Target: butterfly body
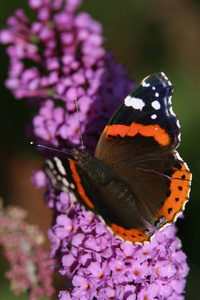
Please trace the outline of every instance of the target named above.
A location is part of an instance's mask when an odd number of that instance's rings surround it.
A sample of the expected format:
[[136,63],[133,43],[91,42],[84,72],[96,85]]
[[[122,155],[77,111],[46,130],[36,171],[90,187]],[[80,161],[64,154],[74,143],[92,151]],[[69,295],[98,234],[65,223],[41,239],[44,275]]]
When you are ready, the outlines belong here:
[[103,186],[107,186],[110,183],[113,171],[113,166],[112,166],[108,168],[103,162],[103,161],[95,157],[90,156],[88,153],[84,152],[80,152],[76,149],[72,149],[72,152],[76,161],[79,165],[85,172],[89,176],[91,180]]
[[116,236],[128,241],[141,244],[148,242],[153,235],[154,230],[159,230],[176,221],[177,216],[183,211],[189,195],[191,175],[186,163],[181,159],[176,149],[180,142],[180,127],[176,115],[172,112],[171,99],[174,88],[164,73],[158,73],[145,78],[132,93],[128,95],[109,121],[100,138],[93,157],[84,152],[73,149],[74,160],[68,159],[61,160],[57,158],[46,161],[44,169],[55,187],[68,193],[83,204],[86,208],[96,213]]

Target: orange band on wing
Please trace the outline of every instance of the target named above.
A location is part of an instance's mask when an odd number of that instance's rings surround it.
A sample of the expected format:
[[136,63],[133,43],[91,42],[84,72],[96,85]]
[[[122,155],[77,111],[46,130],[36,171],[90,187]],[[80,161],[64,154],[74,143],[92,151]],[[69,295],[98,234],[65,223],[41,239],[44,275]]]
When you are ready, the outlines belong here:
[[76,185],[78,192],[82,199],[85,203],[90,209],[94,209],[94,205],[93,204],[90,200],[85,193],[85,191],[81,183],[81,180],[79,175],[76,169],[74,161],[73,161],[69,159],[70,169],[71,169],[73,178],[76,184]]
[[161,216],[165,216],[165,221],[160,226],[160,228],[164,227],[168,224],[176,221],[177,216],[182,213],[186,204],[188,200],[190,190],[191,178],[191,174],[185,163],[183,163],[181,170],[176,170],[172,176],[170,187],[171,194],[170,195],[166,200],[163,206],[159,211],[159,215]]
[[144,126],[140,129],[139,130],[138,134],[139,133],[144,136],[149,136],[147,137],[153,136],[156,141],[163,146],[165,146],[169,144],[170,140],[169,136],[164,129],[163,129],[158,125],[147,125],[149,126]]
[[135,244],[144,244],[145,242],[149,242],[152,235],[153,234],[148,235],[144,234],[144,233],[142,228],[136,229],[125,229],[122,227],[114,223],[113,223],[109,225],[111,229],[115,235],[122,238],[123,239],[127,241],[129,241]]
[[119,124],[115,124],[106,126],[105,130],[106,134],[106,138],[108,138],[108,139],[112,136],[119,136],[123,137],[128,136],[132,137],[136,135],[137,134],[148,137],[153,137],[161,146],[165,146],[169,144],[170,140],[170,138],[166,131],[158,125],[144,125],[133,122],[130,126],[123,125]]

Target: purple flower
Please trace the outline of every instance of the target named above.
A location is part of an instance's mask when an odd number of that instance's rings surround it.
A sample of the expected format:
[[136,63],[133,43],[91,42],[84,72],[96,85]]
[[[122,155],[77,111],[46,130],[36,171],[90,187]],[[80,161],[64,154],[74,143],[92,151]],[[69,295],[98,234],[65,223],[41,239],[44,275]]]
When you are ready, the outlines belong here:
[[32,182],[35,188],[40,188],[46,185],[47,184],[47,180],[46,175],[42,170],[38,170],[38,171],[35,170],[33,171]]
[[[13,93],[17,99],[28,98],[34,106],[39,106],[39,113],[33,119],[31,128],[29,132],[29,138],[39,142],[44,141],[56,147],[64,148],[80,145],[80,137],[78,121],[74,99],[78,99],[80,114],[81,129],[83,134],[83,139],[87,149],[91,153],[93,152],[99,136],[111,114],[118,106],[123,98],[134,88],[135,84],[126,77],[127,72],[123,66],[115,63],[112,55],[106,51],[102,46],[103,41],[101,25],[90,17],[87,13],[79,13],[75,15],[74,12],[82,1],[41,1],[29,1],[30,6],[36,11],[37,21],[31,23],[22,10],[17,10],[14,15],[7,20],[8,28],[0,31],[0,42],[7,45],[7,52],[10,58],[10,63],[8,77],[5,84]],[[29,59],[29,68],[25,63],[25,59]]]
[[[180,240],[175,236],[176,230],[175,225],[168,226],[160,232],[156,232],[150,244],[146,244],[143,246],[130,244],[122,241],[116,238],[108,231],[97,217],[81,209],[79,203],[75,203],[69,211],[61,214],[56,218],[55,223],[50,232],[50,238],[54,244],[52,247],[52,256],[57,251],[60,253],[59,258],[61,262],[61,267],[59,271],[63,276],[68,276],[68,285],[71,286],[68,294],[61,292],[60,299],[76,299],[74,298],[92,299],[96,297],[99,299],[109,299],[109,297],[116,299],[141,299],[147,297],[152,300],[155,296],[159,299],[174,299],[184,292],[185,278],[189,270],[186,260],[186,255],[182,252]],[[65,224],[60,221],[60,216],[63,218],[67,213]],[[54,243],[58,237],[60,243]],[[59,197],[54,200],[58,202]],[[59,237],[61,231],[63,234]],[[60,196],[65,193],[61,192]]]
[[51,297],[54,292],[54,288],[52,286],[53,261],[49,259],[49,254],[40,248],[44,242],[44,235],[38,230],[37,226],[31,225],[25,222],[26,212],[22,209],[18,207],[12,207],[10,206],[4,209],[1,202],[0,204],[0,244],[3,248],[3,252],[9,263],[11,268],[6,274],[6,276],[11,282],[11,289],[16,296],[17,296],[26,291],[29,293],[30,299],[39,299],[40,296],[45,295],[43,296]]

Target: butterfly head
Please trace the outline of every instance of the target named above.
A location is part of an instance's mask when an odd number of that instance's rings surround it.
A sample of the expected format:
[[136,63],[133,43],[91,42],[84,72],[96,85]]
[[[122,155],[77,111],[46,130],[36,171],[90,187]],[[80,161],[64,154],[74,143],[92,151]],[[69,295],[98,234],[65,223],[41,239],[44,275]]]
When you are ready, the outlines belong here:
[[74,148],[73,148],[71,152],[72,152],[72,156],[73,155],[75,160],[81,165],[83,165],[89,163],[91,160],[91,158],[88,153],[84,152],[85,151],[80,151]]

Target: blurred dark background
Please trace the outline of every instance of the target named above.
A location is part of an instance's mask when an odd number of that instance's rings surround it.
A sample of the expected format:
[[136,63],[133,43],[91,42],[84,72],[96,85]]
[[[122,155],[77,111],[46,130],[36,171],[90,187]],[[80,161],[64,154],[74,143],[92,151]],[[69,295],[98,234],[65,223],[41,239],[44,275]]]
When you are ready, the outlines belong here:
[[[199,299],[200,287],[200,201],[199,197],[200,189],[199,177],[200,161],[200,36],[200,0],[167,0],[163,1],[157,0],[152,1],[144,0],[139,1],[121,0],[103,0],[99,1],[85,0],[80,10],[90,13],[94,19],[102,23],[106,39],[105,48],[114,52],[117,62],[123,63],[129,71],[132,78],[139,82],[146,76],[155,72],[164,71],[175,87],[175,91],[173,99],[173,108],[180,120],[182,131],[182,141],[178,150],[180,154],[188,164],[193,174],[191,201],[186,205],[185,220],[177,220],[178,234],[182,241],[183,251],[187,253],[190,270],[187,280],[185,299]],[[30,113],[24,101],[16,101],[4,86],[4,82],[7,76],[8,61],[4,47],[0,45],[0,97],[1,101],[0,112],[0,139],[0,196],[5,199],[6,204],[14,203],[23,207],[29,211],[29,223],[38,223],[45,233],[51,222],[51,212],[43,204],[43,190],[33,190],[30,179],[32,169],[39,169],[42,165],[42,158],[30,146],[25,134],[25,128],[29,120]],[[33,18],[33,13],[28,7],[26,0],[0,0],[0,28],[4,27],[8,16],[12,15],[13,11],[18,8],[23,8],[29,17]],[[9,284],[3,275],[8,266],[5,260],[1,257],[0,292],[2,299],[16,299],[9,290]],[[29,299],[26,294],[17,299]],[[49,246],[46,241],[46,250]]]

